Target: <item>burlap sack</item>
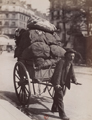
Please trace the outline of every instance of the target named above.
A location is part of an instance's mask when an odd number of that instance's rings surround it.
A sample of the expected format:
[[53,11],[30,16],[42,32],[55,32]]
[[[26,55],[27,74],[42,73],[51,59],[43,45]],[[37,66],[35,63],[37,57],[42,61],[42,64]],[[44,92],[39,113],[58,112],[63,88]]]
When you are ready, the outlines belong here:
[[50,47],[43,42],[36,42],[32,44],[29,48],[32,52],[34,56],[34,57],[39,58],[37,57],[48,58],[50,55]]
[[64,55],[66,51],[61,47],[57,45],[52,45],[50,46],[51,50],[51,53],[53,57],[64,57]]
[[42,30],[42,31],[51,33],[57,30],[57,28],[52,24],[48,21],[35,15],[31,15],[30,19],[27,21],[27,26],[30,30],[33,29]]
[[57,44],[57,41],[53,35],[53,34],[48,33],[44,33],[46,38],[45,40],[46,44],[50,45],[55,44]]
[[30,30],[29,33],[30,43],[33,44],[35,42],[45,42],[46,37],[45,36],[42,31],[38,30]]

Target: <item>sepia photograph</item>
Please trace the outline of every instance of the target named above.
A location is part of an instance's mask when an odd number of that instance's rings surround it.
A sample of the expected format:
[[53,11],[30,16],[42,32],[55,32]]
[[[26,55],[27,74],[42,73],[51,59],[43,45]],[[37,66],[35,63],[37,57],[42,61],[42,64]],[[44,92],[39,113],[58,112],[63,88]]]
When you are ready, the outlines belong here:
[[92,0],[0,0],[0,120],[91,120],[92,118],[92,81]]

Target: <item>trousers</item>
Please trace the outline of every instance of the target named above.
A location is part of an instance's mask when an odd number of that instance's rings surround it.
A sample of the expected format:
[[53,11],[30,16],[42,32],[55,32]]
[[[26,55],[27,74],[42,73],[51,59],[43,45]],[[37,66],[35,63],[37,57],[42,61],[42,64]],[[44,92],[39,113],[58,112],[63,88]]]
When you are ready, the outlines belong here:
[[63,90],[61,89],[57,89],[59,90],[55,89],[55,94],[53,99],[52,110],[52,111],[56,112],[58,108],[59,116],[65,116],[64,108],[63,97]]

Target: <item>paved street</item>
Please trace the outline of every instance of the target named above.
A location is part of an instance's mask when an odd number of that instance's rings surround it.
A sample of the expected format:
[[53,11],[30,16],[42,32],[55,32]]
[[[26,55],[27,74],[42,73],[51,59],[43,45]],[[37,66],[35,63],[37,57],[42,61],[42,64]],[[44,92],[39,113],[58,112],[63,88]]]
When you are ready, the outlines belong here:
[[[92,88],[92,68],[84,67],[79,67],[75,66],[76,77],[77,77],[78,82],[82,83],[82,85],[76,85],[72,84],[71,86],[71,90],[67,90],[67,92],[64,98],[64,100],[65,110],[67,115],[70,119],[71,120],[91,120],[92,118],[92,92],[91,94]],[[18,101],[16,97],[13,82],[13,71],[14,65],[16,61],[17,60],[13,58],[13,53],[11,53],[3,52],[1,56],[0,54],[0,97],[1,99],[5,99],[7,100],[15,106],[18,106]],[[58,113],[54,113],[54,114],[50,112],[51,107],[52,103],[52,100],[47,91],[41,96],[33,96],[30,98],[30,102],[28,112],[29,110],[30,115],[29,117],[36,120],[38,119],[41,120],[59,120],[59,118]],[[38,88],[36,85],[37,90],[38,92]]]

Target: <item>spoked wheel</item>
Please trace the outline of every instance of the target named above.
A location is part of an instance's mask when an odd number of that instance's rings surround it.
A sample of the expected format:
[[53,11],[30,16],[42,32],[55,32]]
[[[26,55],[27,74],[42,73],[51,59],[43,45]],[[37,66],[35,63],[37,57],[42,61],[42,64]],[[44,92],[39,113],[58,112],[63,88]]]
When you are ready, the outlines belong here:
[[53,99],[55,92],[54,87],[52,86],[47,86],[47,89],[49,94]]
[[[52,86],[47,86],[47,89],[49,94],[53,99],[55,92],[54,87],[51,85]],[[51,80],[51,76],[53,75],[54,71],[54,69],[52,67],[52,65],[49,69],[49,76]],[[48,81],[47,82],[48,84]]]
[[[35,84],[33,82],[33,94],[37,96],[41,96],[42,94],[46,92],[47,87],[46,86],[39,83]],[[44,81],[44,83],[45,83],[45,82]]]
[[31,92],[30,91],[29,79],[29,75],[26,69],[26,68],[22,62],[18,62],[15,64],[13,76],[14,80],[14,85],[16,94],[20,103],[22,104],[20,105],[28,105]]

